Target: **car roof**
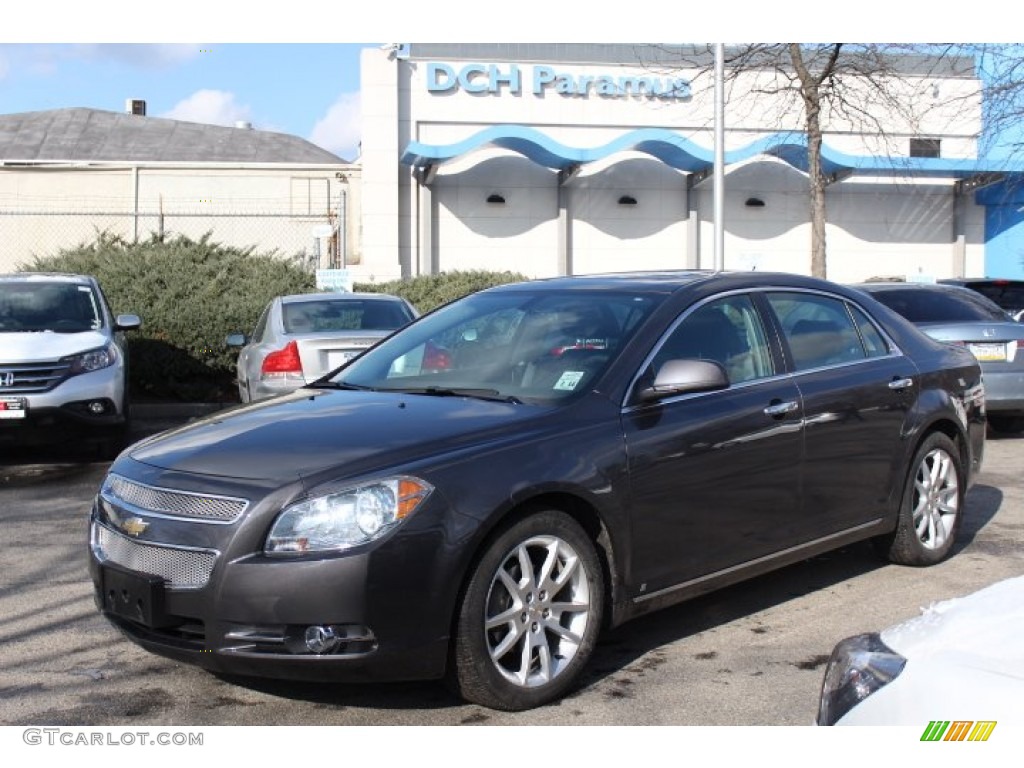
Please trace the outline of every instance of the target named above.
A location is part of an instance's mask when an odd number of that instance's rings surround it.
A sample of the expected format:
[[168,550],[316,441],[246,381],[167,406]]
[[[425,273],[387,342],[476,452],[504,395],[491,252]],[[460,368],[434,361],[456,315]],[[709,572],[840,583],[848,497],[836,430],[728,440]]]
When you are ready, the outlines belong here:
[[921,283],[892,281],[893,282],[873,282],[856,284],[850,286],[870,292],[879,292],[893,290],[909,290],[945,292],[954,295],[968,295],[976,293],[963,286],[945,283]]
[[948,278],[939,280],[939,283],[946,284],[966,286],[975,285],[1020,286],[1024,285],[1024,279],[982,277],[984,278]]
[[19,273],[0,274],[0,281],[9,282],[60,282],[85,285],[91,284],[95,282],[95,278],[90,276],[67,273],[45,272],[23,272]]
[[591,291],[612,290],[635,291],[667,294],[685,288],[708,284],[724,287],[746,288],[762,286],[776,286],[831,290],[835,292],[846,293],[845,287],[832,282],[794,273],[742,271],[678,270],[676,271],[627,272],[579,275],[540,279],[527,282],[511,283],[490,288],[487,292],[525,289],[547,291]]

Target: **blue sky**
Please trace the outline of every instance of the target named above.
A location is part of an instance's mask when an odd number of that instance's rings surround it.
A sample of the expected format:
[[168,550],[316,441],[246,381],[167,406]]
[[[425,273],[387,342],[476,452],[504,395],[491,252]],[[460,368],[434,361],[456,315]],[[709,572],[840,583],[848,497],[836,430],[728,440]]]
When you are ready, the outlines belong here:
[[[695,10],[656,0],[636,9],[612,6],[600,11],[591,0],[518,0],[514,5],[466,0],[447,0],[434,4],[302,0],[265,6],[236,0],[179,0],[154,7],[134,0],[49,0],[45,3],[19,1],[4,8],[4,22],[0,29],[0,114],[68,107],[88,107],[122,112],[127,98],[145,98],[149,115],[224,125],[246,120],[258,129],[294,133],[350,161],[356,156],[359,139],[359,50],[375,44],[364,41],[624,42],[649,40],[654,31],[675,30],[687,40],[815,39],[832,37],[836,26],[820,16],[820,0],[789,0],[786,13],[763,13],[763,4],[745,0]],[[932,0],[927,20],[911,7],[901,12],[888,0],[861,0],[856,14],[843,16],[842,31],[847,39],[877,40],[879,35],[906,43],[930,39],[992,39],[993,30],[985,15],[971,16],[954,0]],[[1012,34],[1013,25],[1005,25],[1004,34]]]
[[349,160],[355,158],[359,137],[359,54],[364,45],[356,43],[321,44],[305,43],[78,44],[0,43],[0,114],[77,106],[123,112],[126,98],[146,99],[147,115],[231,126],[237,121],[250,121],[255,128],[298,135]]

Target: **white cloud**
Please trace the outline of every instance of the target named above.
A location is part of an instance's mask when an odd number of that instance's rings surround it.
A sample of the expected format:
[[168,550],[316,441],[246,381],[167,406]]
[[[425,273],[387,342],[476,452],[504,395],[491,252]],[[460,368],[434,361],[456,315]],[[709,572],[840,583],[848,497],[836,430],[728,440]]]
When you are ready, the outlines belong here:
[[162,114],[162,117],[186,121],[225,126],[233,126],[236,121],[251,121],[251,108],[245,105],[238,104],[233,93],[217,90],[203,89],[180,101],[170,110]]
[[347,160],[354,160],[358,154],[358,147],[361,137],[361,108],[360,93],[343,93],[329,108],[324,116],[316,122],[309,137],[311,142],[332,152]]
[[171,67],[197,57],[200,53],[200,46],[196,44],[86,44],[73,46],[74,54],[84,59],[96,61],[110,61],[148,69],[157,69]]

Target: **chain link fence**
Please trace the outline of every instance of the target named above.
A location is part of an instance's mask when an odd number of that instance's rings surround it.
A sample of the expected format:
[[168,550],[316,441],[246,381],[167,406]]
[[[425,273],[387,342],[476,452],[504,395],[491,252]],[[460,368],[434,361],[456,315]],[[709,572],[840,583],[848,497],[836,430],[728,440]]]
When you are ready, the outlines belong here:
[[94,241],[101,231],[130,240],[147,240],[153,236],[170,238],[183,235],[196,240],[209,233],[212,241],[228,246],[243,248],[253,247],[257,253],[273,253],[282,258],[294,259],[311,270],[338,266],[342,260],[336,221],[327,216],[242,212],[188,213],[122,213],[106,211],[0,211],[0,272],[13,271],[32,262],[36,256],[47,256]]

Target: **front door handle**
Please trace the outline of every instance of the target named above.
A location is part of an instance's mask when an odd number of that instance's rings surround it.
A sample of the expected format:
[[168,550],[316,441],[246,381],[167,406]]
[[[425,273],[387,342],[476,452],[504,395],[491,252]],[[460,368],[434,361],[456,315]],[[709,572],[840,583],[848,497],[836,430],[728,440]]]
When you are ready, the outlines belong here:
[[764,408],[764,413],[769,416],[774,417],[782,416],[796,410],[799,406],[797,402],[793,401],[783,402],[775,403]]

